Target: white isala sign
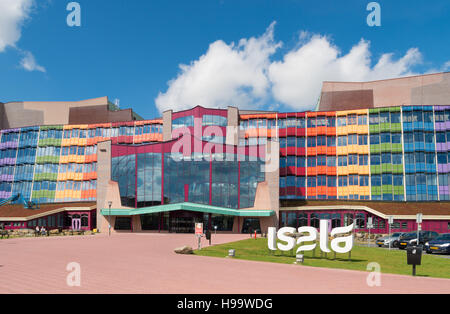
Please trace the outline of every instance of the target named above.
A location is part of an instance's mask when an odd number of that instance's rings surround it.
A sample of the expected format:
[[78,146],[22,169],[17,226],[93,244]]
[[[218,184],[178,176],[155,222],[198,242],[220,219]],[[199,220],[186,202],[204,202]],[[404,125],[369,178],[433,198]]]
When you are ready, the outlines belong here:
[[[300,245],[305,242],[316,241],[319,233],[316,228],[307,226],[303,227],[299,227],[297,230],[298,234],[308,233],[308,235],[301,236],[297,239],[292,236],[287,234],[292,234],[296,232],[296,228],[290,227],[284,227],[278,230],[277,232],[275,227],[268,227],[268,246],[270,250],[275,251],[278,249],[282,251],[289,251],[293,249],[295,245],[299,245],[297,252],[314,250],[316,248],[316,244]],[[353,244],[353,235],[338,237],[335,235],[348,233],[353,230],[354,224],[348,226],[335,228],[331,232],[330,236],[334,237],[331,242],[331,249],[337,253],[346,253],[352,250]],[[331,252],[328,246],[328,236],[329,220],[320,220],[320,250],[326,253]],[[277,243],[277,239],[287,243]],[[339,245],[343,242],[344,246]]]

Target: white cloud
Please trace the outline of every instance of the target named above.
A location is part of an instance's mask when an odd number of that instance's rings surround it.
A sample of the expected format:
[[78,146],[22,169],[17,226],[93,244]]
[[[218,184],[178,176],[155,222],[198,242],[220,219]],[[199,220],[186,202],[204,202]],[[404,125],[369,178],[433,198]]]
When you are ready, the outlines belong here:
[[389,53],[383,54],[375,65],[371,67],[370,43],[363,39],[346,54],[342,55],[338,47],[334,46],[327,37],[314,35],[301,46],[287,53],[282,60],[273,62],[269,68],[268,76],[273,84],[272,88],[273,98],[296,110],[304,110],[313,109],[317,103],[323,81],[367,81],[413,75],[411,68],[421,62],[421,54],[417,48],[409,49],[405,55],[397,60],[393,60],[393,54]]
[[28,18],[33,5],[34,5],[34,0],[0,0],[0,52],[2,52],[8,47],[15,47],[21,36],[21,28],[25,20]]
[[[368,81],[415,75],[414,67],[422,63],[422,55],[418,48],[411,48],[403,55],[396,57],[390,52],[381,54],[378,58],[373,58],[370,49],[370,42],[363,39],[356,43],[348,52],[344,53],[327,37],[303,31],[299,33],[295,47],[283,53],[278,60],[273,60],[275,53],[283,44],[274,40],[274,23],[272,23],[263,35],[257,38],[241,39],[238,45],[227,44],[220,40],[211,44],[207,52],[189,65],[180,65],[181,72],[176,78],[168,82],[169,87],[165,93],[160,93],[155,100],[157,107],[161,112],[170,109],[177,111],[199,105],[210,107],[222,107],[233,105],[243,108],[278,108],[281,104],[296,111],[313,110],[319,98],[323,81]],[[444,65],[444,69],[450,69],[450,61]]]
[[188,65],[180,65],[181,73],[174,79],[168,82],[169,88],[165,93],[160,93],[155,101],[157,107],[161,112],[168,109],[179,110],[186,109],[198,105],[210,107],[224,107],[230,105],[237,106],[241,108],[251,107],[263,102],[267,97],[270,90],[270,84],[266,72],[270,64],[269,58],[282,44],[274,42],[273,35],[274,23],[272,23],[263,35],[257,38],[241,39],[237,46],[233,43],[227,44],[220,39],[210,45],[208,51],[197,60]]
[[43,67],[37,64],[35,58],[31,52],[25,51],[24,50],[23,55],[24,55],[20,62],[20,66],[24,69],[28,71],[39,71],[45,73],[46,71],[47,70]]

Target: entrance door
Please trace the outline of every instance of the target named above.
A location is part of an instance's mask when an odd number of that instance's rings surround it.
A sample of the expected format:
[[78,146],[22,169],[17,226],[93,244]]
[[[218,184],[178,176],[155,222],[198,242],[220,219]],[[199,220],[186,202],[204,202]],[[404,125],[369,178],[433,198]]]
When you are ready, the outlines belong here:
[[176,233],[194,233],[195,228],[194,224],[198,222],[203,222],[203,213],[184,211],[176,211],[174,212],[170,212],[170,228],[169,232]]
[[81,230],[81,218],[72,218],[72,230],[79,231],[77,230]]

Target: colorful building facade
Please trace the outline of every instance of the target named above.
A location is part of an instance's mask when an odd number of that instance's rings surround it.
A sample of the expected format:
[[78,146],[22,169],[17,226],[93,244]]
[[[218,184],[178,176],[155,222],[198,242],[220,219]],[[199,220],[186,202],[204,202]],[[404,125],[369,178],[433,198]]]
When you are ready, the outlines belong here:
[[[450,106],[415,104],[380,106],[371,105],[366,108],[353,104],[345,110],[319,111],[289,113],[246,111],[231,107],[220,109],[197,107],[179,112],[166,111],[161,118],[150,120],[136,119],[137,115],[128,112],[125,121],[115,121],[125,113],[93,106],[78,108],[71,103],[69,118],[62,118],[61,122],[76,120],[76,124],[48,124],[36,126],[28,125],[0,130],[0,201],[19,194],[26,200],[40,205],[97,202],[95,219],[83,223],[101,228],[112,225],[113,230],[158,231],[189,230],[182,222],[204,221],[205,227],[220,226],[218,231],[247,232],[251,229],[264,231],[269,225],[288,226],[316,225],[319,219],[329,219],[334,227],[355,222],[358,230],[368,231],[368,217],[374,220],[373,232],[388,233],[388,217],[393,216],[399,231],[410,231],[417,227],[414,222],[416,213],[424,214],[426,227],[439,232],[450,232],[450,198],[449,185],[450,163]],[[99,111],[109,121],[101,121],[101,117],[89,124],[79,124],[86,113]],[[179,149],[184,142],[189,144],[189,151]],[[271,169],[275,161],[277,169]]]

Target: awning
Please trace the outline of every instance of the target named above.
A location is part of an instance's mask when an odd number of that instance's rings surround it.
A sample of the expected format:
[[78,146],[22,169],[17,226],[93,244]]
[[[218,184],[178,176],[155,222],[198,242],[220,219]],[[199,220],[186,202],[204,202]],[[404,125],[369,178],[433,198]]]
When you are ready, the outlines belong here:
[[190,211],[207,213],[243,217],[269,217],[275,215],[275,211],[271,210],[256,210],[236,209],[232,209],[214,206],[186,202],[182,203],[163,205],[133,209],[125,209],[105,208],[101,209],[101,214],[104,216],[129,216],[140,215],[183,210]]

